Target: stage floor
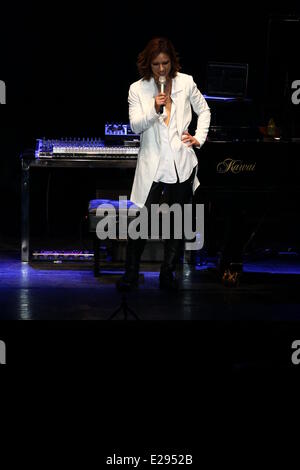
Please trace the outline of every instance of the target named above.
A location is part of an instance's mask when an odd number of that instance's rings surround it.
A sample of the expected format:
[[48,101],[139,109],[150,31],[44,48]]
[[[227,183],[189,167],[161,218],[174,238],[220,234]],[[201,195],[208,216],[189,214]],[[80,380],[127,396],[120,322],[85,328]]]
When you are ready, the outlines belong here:
[[[254,320],[271,321],[300,321],[300,255],[290,256],[264,257],[245,262],[243,275],[239,286],[235,288],[226,288],[218,280],[211,265],[205,264],[198,266],[185,265],[180,273],[180,290],[176,294],[159,290],[159,264],[153,265],[145,264],[141,265],[140,288],[126,296],[127,304],[141,320],[185,320],[250,321]],[[98,279],[93,276],[92,267],[89,263],[75,263],[71,265],[62,265],[35,263],[27,264],[21,263],[18,252],[1,251],[0,256],[0,320],[107,320],[120,305],[122,298],[121,294],[116,291],[115,282],[122,273],[121,266],[117,267],[107,265],[106,269]],[[121,311],[114,319],[121,321],[124,317]],[[130,314],[128,320],[135,319]]]

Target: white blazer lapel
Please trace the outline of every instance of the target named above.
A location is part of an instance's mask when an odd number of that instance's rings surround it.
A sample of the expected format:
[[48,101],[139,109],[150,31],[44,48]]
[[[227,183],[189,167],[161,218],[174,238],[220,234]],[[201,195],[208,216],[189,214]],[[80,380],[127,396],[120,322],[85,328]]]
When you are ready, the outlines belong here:
[[[154,101],[153,101],[157,93],[157,88],[153,76],[149,81],[143,80],[141,83],[141,91],[142,95],[141,98],[141,102],[143,103],[146,112],[149,112],[154,105]],[[153,126],[154,134],[155,134],[156,144],[160,145],[160,137],[159,132],[157,128],[159,122],[155,122]]]
[[182,84],[179,82],[181,81],[179,76],[177,76],[173,79],[172,86],[172,98],[175,104],[176,108],[176,115],[177,129],[180,136],[182,132],[183,121],[184,101],[184,96]]
[[142,84],[141,89],[142,93],[141,102],[148,108],[153,105],[153,101],[152,101],[155,96],[155,86],[154,79],[152,78],[148,81],[144,80],[140,83]]

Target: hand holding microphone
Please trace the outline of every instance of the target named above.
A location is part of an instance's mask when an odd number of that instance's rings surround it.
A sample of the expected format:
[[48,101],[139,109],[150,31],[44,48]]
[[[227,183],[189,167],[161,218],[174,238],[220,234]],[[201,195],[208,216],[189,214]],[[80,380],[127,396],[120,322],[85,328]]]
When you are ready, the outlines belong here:
[[155,106],[157,113],[163,114],[163,108],[166,104],[167,98],[167,96],[165,92],[166,77],[164,76],[160,76],[159,78],[160,92],[155,98]]

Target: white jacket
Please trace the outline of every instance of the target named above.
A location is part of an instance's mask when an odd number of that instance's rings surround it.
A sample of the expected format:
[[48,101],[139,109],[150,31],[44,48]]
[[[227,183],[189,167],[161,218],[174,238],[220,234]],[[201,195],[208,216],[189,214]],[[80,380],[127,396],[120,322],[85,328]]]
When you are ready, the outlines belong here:
[[[155,97],[157,93],[157,88],[153,77],[148,81],[141,79],[130,86],[128,99],[129,105],[129,116],[131,128],[136,134],[140,134],[140,147],[132,190],[130,200],[139,207],[143,207],[145,203],[155,176],[158,167],[160,155],[159,149],[160,145],[160,140],[158,127],[159,123],[159,114],[156,113],[155,106]],[[176,112],[177,128],[180,139],[184,131],[188,131],[192,116],[191,105],[198,117],[197,126],[195,137],[199,142],[201,147],[205,142],[209,128],[210,122],[210,110],[207,103],[194,82],[192,76],[178,72],[176,76],[172,81],[172,99],[176,100]],[[198,161],[192,146],[189,152],[182,153],[188,158],[194,159],[196,167]],[[199,185],[199,181],[196,175],[193,184],[193,191],[195,191]],[[178,168],[185,162],[177,162],[175,158],[176,167]],[[175,150],[178,150],[178,146],[185,144],[178,140]],[[181,152],[176,152],[178,156]]]

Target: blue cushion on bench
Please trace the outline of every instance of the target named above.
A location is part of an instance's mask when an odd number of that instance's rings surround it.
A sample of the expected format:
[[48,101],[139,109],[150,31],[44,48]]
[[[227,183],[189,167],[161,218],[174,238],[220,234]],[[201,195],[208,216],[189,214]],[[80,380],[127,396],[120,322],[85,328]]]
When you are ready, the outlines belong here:
[[[117,212],[119,209],[119,205],[120,201],[118,200],[104,199],[94,199],[89,202],[89,206],[88,210],[90,214],[94,214],[95,216],[97,208],[101,205],[104,209],[107,204],[108,211],[112,205]],[[138,208],[134,203],[129,200],[126,201],[127,205],[122,207],[127,207],[127,211],[130,207]],[[125,201],[122,201],[124,205]]]

